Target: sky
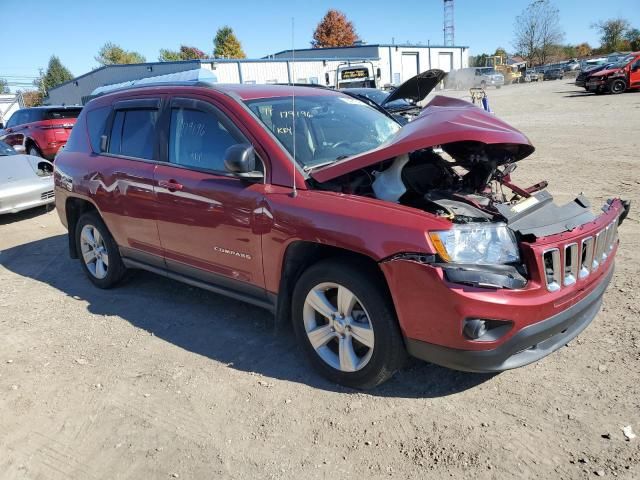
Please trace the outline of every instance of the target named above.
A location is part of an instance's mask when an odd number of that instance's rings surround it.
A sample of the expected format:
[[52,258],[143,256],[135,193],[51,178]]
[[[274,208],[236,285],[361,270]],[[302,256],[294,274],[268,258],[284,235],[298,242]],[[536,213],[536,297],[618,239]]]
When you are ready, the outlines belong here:
[[[361,39],[368,43],[443,43],[443,2],[439,0],[348,0],[340,1],[308,0],[278,0],[274,1],[242,0],[83,0],[0,0],[0,12],[31,12],[26,22],[7,15],[0,15],[0,76],[14,83],[29,82],[38,75],[38,68],[45,68],[51,55],[56,54],[75,77],[99,66],[93,57],[107,40],[142,53],[148,61],[156,61],[161,48],[176,49],[182,44],[195,46],[208,53],[213,51],[212,40],[219,26],[228,25],[233,28],[249,58],[258,58],[292,47],[292,18],[294,18],[294,48],[309,48],[314,28],[329,8],[340,9],[352,20]],[[531,0],[455,0],[455,45],[469,46],[471,55],[493,51],[500,46],[511,52],[515,18]],[[565,31],[565,42],[574,44],[586,41],[595,47],[599,44],[597,32],[589,26],[599,20],[616,17],[627,18],[636,28],[640,28],[640,0],[551,0],[560,9],[560,22]]]

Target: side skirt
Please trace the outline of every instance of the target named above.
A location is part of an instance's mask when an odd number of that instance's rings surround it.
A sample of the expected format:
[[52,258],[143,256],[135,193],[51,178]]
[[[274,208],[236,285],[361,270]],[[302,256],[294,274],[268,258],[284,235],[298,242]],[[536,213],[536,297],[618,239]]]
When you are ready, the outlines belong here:
[[267,294],[267,298],[258,298],[255,296],[227,286],[222,286],[202,281],[135,260],[123,257],[122,261],[127,268],[141,269],[199,288],[206,290],[245,302],[265,309],[273,313],[276,312],[277,296],[272,294]]

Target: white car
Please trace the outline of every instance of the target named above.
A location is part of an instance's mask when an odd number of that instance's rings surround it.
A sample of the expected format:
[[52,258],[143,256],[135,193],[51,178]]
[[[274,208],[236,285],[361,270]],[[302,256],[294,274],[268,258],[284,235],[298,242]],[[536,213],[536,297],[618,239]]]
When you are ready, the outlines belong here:
[[0,214],[15,213],[25,210],[49,204],[54,202],[53,164],[42,158],[18,153],[10,146],[0,140]]

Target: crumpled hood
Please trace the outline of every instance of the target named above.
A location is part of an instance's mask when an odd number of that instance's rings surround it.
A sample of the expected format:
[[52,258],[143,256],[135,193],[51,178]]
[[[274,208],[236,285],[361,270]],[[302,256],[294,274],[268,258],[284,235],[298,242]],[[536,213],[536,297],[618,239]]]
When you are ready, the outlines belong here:
[[401,128],[389,142],[377,148],[312,171],[309,175],[318,182],[324,182],[394,157],[421,149],[465,141],[473,141],[487,144],[508,145],[515,161],[525,158],[535,150],[528,138],[522,133],[497,117],[470,103],[463,100],[442,96],[435,96],[416,119]]
[[610,75],[617,72],[622,69],[616,68],[612,69],[604,69],[598,72],[592,74],[591,77],[601,77]]
[[422,101],[435,87],[439,83],[442,81],[447,74],[443,71],[438,69],[431,69],[415,76],[403,83],[390,94],[381,105],[382,106],[399,99],[405,99],[415,103]]

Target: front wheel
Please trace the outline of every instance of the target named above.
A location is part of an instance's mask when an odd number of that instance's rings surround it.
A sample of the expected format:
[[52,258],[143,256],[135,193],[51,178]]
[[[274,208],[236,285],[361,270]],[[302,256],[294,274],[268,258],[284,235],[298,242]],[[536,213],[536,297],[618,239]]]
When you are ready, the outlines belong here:
[[353,388],[372,388],[390,378],[403,364],[406,354],[392,304],[383,286],[367,268],[343,261],[325,260],[312,266],[302,274],[295,287],[292,304],[294,328],[298,342],[316,370],[329,380]]
[[619,94],[625,91],[626,89],[626,83],[623,79],[618,79],[613,81],[610,85],[609,89],[612,94]]
[[76,226],[76,244],[83,268],[90,281],[99,288],[106,289],[113,287],[122,279],[126,270],[123,263],[116,243],[100,217],[95,212],[88,212],[81,216]]

